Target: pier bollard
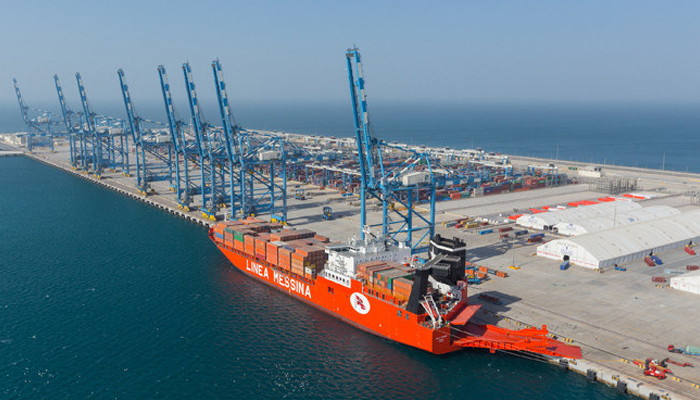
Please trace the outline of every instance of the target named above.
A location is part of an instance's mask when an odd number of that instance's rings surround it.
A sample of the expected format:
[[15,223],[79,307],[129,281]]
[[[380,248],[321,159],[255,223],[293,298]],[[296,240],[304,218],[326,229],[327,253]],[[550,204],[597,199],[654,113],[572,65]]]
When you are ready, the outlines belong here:
[[616,390],[620,393],[627,393],[627,383],[623,381],[618,379],[617,382],[616,386]]
[[597,375],[596,371],[592,369],[588,369],[586,373],[586,376],[589,381],[596,381],[597,379]]
[[564,370],[568,370],[568,360],[564,359],[560,359],[559,361],[559,365],[560,369]]

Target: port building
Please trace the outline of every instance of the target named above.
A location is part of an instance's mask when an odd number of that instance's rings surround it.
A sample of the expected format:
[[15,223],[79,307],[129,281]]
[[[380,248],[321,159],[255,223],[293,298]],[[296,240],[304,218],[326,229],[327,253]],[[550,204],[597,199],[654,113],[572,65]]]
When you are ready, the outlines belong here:
[[600,269],[641,259],[652,252],[657,253],[683,247],[691,242],[697,244],[700,240],[700,210],[696,210],[666,217],[572,237],[553,240],[537,247],[537,256],[563,261],[566,255],[573,264],[593,269]]

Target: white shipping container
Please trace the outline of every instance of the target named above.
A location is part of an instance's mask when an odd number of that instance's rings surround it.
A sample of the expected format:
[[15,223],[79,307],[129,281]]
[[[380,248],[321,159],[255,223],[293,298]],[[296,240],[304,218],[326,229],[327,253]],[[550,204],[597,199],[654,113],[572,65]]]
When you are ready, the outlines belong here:
[[277,150],[268,150],[266,151],[262,151],[258,153],[258,159],[261,161],[267,161],[278,160],[282,158],[282,156],[281,151]]
[[409,186],[425,184],[429,183],[430,179],[430,176],[428,172],[411,172],[401,176],[401,181],[404,186]]

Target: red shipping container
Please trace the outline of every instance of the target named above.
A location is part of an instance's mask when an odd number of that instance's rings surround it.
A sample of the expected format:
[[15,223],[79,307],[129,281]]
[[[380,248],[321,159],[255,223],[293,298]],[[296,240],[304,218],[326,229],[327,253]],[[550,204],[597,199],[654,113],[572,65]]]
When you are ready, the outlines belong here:
[[243,242],[235,240],[234,243],[234,245],[235,249],[240,251],[243,252],[245,251],[245,246]]
[[248,247],[253,247],[254,249],[255,243],[255,237],[249,234],[244,236],[244,242],[247,248]]

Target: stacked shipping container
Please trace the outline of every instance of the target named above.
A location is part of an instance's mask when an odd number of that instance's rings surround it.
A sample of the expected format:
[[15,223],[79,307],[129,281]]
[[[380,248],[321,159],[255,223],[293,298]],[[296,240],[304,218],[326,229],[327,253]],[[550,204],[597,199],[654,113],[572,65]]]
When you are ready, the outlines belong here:
[[411,291],[413,274],[411,268],[395,262],[375,261],[358,264],[357,269],[358,278],[365,283],[365,287],[385,296],[391,296],[400,302],[407,301]]
[[304,277],[312,277],[324,267],[328,257],[325,251],[325,244],[329,242],[327,238],[307,229],[284,229],[281,224],[268,223],[252,218],[238,221],[226,221],[215,225],[213,229],[216,240],[237,250],[252,256],[258,260]]

